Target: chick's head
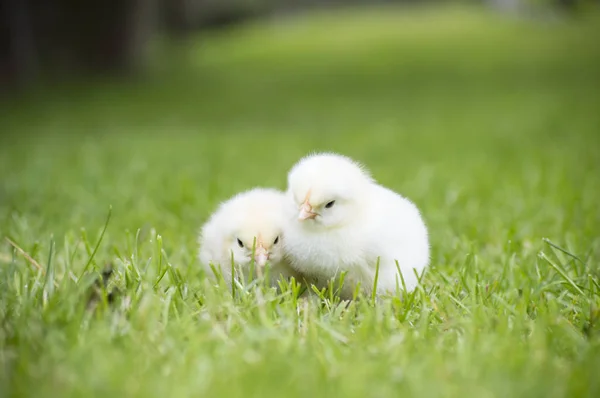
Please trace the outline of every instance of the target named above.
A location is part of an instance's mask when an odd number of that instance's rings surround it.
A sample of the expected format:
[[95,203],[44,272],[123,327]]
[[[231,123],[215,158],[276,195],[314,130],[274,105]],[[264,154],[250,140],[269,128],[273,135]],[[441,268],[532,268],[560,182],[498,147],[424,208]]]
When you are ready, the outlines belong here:
[[294,214],[298,221],[308,228],[332,229],[346,226],[359,220],[367,201],[368,187],[373,181],[368,171],[361,165],[349,158],[341,155],[328,153],[321,153],[308,156],[300,160],[290,171],[288,175],[288,201],[294,204]]
[[220,207],[211,223],[211,230],[204,233],[216,235],[221,250],[219,255],[221,263],[229,264],[233,253],[234,264],[243,267],[249,265],[252,259],[253,250],[256,265],[263,267],[267,262],[274,263],[281,261],[283,257],[282,240],[282,233],[284,220],[283,205],[284,195],[279,191],[272,189],[257,188],[237,195],[225,203]]

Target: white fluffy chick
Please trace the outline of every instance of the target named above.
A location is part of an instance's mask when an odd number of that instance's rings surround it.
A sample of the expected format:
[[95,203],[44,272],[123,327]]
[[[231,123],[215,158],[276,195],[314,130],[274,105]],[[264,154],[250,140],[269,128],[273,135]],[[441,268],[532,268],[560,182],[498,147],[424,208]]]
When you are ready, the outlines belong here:
[[288,209],[290,221],[286,230],[286,255],[295,269],[319,288],[325,287],[332,278],[338,278],[341,272],[347,272],[340,295],[344,299],[351,299],[359,281],[363,292],[371,295],[374,285],[378,256],[380,259],[376,294],[395,293],[397,286],[402,290],[402,281],[398,273],[399,267],[408,291],[415,289],[418,281],[413,269],[420,274],[429,262],[429,244],[427,228],[418,209],[412,202],[398,194],[376,183],[365,168],[348,157],[330,153],[312,154],[300,160],[288,173]]
[[256,273],[260,273],[268,262],[270,266],[271,285],[276,286],[280,276],[287,278],[294,276],[299,280],[297,275],[285,261],[283,254],[283,234],[285,218],[284,207],[285,195],[278,190],[266,188],[256,188],[238,194],[220,205],[203,226],[199,238],[200,249],[199,254],[200,261],[209,275],[214,275],[210,264],[220,270],[227,284],[231,289],[232,273],[232,254],[236,275],[242,271],[246,282],[250,275],[253,245],[255,245],[254,256]]

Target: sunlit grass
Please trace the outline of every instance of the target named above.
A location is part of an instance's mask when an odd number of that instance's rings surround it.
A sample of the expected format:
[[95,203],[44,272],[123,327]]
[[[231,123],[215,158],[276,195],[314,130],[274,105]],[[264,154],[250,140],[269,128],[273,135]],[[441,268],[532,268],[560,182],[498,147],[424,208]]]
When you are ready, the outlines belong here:
[[[600,172],[600,50],[595,39],[599,24],[583,20],[506,19],[464,9],[432,12],[383,9],[366,13],[326,14],[240,28],[228,33],[196,38],[184,64],[170,65],[168,60],[146,80],[133,83],[97,82],[14,101],[1,109],[0,168],[0,393],[15,396],[193,396],[506,396],[599,396],[600,339],[599,334]],[[404,298],[362,299],[347,305],[334,297],[335,286],[302,299],[300,285],[283,283],[279,292],[250,281],[250,287],[211,286],[198,266],[196,241],[200,226],[221,200],[256,185],[284,188],[287,170],[303,155],[312,150],[335,150],[364,162],[380,182],[410,197],[422,210],[432,236],[432,264],[418,288]],[[97,282],[108,265],[113,270],[105,285]],[[95,312],[87,303],[94,293]]]

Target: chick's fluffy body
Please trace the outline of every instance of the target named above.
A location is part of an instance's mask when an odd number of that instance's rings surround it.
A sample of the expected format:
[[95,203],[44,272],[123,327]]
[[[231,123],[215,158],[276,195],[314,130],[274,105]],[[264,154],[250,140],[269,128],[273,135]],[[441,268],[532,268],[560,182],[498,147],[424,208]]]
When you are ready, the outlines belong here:
[[[286,253],[293,267],[310,281],[320,287],[325,287],[330,279],[338,276],[343,271],[347,271],[343,288],[340,294],[343,298],[351,298],[357,283],[361,283],[362,291],[372,293],[378,256],[380,257],[377,293],[395,293],[397,284],[402,290],[402,283],[398,272],[397,261],[408,290],[413,290],[417,283],[413,268],[420,273],[429,263],[429,246],[427,229],[416,206],[406,198],[376,183],[362,166],[344,156],[333,154],[316,154],[303,159],[294,166],[288,175],[288,205],[287,210],[290,220],[286,235]],[[298,220],[298,208],[306,201],[317,215],[314,219]]]
[[[202,228],[199,239],[200,248],[199,258],[208,275],[214,275],[210,267],[210,263],[219,268],[226,282],[230,285],[232,276],[231,268],[233,256],[236,272],[242,272],[248,281],[253,245],[262,246],[269,252],[270,273],[273,286],[281,276],[285,278],[297,275],[286,262],[283,255],[283,233],[285,220],[284,209],[284,194],[278,190],[266,188],[256,188],[251,190],[238,194],[219,206]],[[238,243],[238,239],[242,242],[243,247]]]

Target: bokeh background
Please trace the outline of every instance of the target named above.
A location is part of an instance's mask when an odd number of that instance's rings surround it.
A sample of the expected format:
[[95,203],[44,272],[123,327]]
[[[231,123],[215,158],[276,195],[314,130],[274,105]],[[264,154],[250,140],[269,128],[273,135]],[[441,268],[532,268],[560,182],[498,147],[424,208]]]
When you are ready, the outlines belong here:
[[[2,182],[0,196],[7,229],[17,228],[20,215],[37,224],[36,231],[57,233],[103,219],[110,203],[122,217],[115,218],[115,231],[148,225],[182,231],[170,238],[191,243],[196,230],[217,202],[236,192],[260,184],[284,188],[287,169],[301,156],[316,150],[331,150],[345,153],[367,164],[380,180],[416,200],[433,222],[471,213],[471,227],[452,231],[505,238],[502,225],[475,227],[482,212],[495,212],[499,206],[512,206],[506,217],[534,217],[553,202],[526,201],[535,208],[494,201],[515,189],[515,202],[565,184],[563,195],[581,193],[597,166],[600,57],[597,1],[492,0],[481,2],[217,0],[139,0],[96,2],[15,0],[2,2],[2,104],[0,112]],[[548,214],[562,207],[558,201]],[[460,212],[450,210],[459,203]]]
[[[390,1],[212,0],[1,0],[0,13],[0,396],[191,396],[399,396],[599,396],[598,291],[600,244],[600,17],[597,0]],[[343,318],[337,308],[316,304],[298,309],[296,302],[270,296],[268,316],[252,297],[237,301],[223,291],[203,288],[196,254],[198,229],[219,203],[235,193],[259,185],[285,189],[287,171],[300,157],[317,150],[338,151],[366,164],[378,181],[415,201],[431,230],[432,264],[414,301],[390,300]],[[114,270],[110,287],[120,288],[131,309],[102,312],[88,323],[83,307],[85,288],[110,263]]]
[[[474,0],[470,1],[454,0],[441,1],[395,0],[220,0],[134,0],[85,3],[68,0],[43,1],[37,0],[4,0],[0,11],[2,15],[1,35],[2,39],[0,71],[3,83],[29,82],[40,76],[72,75],[84,72],[111,72],[122,71],[139,72],[140,68],[151,66],[154,62],[151,48],[157,37],[181,38],[195,36],[199,31],[202,38],[207,31],[218,29],[232,30],[237,25],[253,20],[276,20],[289,24],[289,18],[299,14],[326,9],[336,14],[340,9],[393,6],[440,8],[450,4],[484,8],[499,13],[522,17],[547,18],[579,15],[598,5],[596,0]],[[357,26],[357,30],[364,31],[367,26]]]
[[[97,2],[14,0],[2,2],[2,103],[0,110],[2,184],[0,192],[6,225],[15,226],[15,217],[26,213],[39,231],[61,233],[54,217],[67,222],[65,228],[84,226],[91,216],[102,221],[110,203],[123,216],[112,221],[134,230],[141,225],[182,229],[189,245],[198,226],[219,201],[240,190],[261,184],[285,188],[285,172],[298,158],[313,150],[332,150],[345,153],[369,165],[380,180],[411,197],[433,218],[459,217],[448,209],[462,199],[462,215],[473,197],[483,204],[500,190],[550,188],[544,177],[566,181],[581,190],[588,172],[597,171],[599,64],[597,1],[494,0],[479,2],[221,0],[138,0]],[[498,202],[488,208],[471,209],[477,214],[510,204]],[[541,209],[518,209],[532,217]],[[530,194],[517,190],[517,199]]]

